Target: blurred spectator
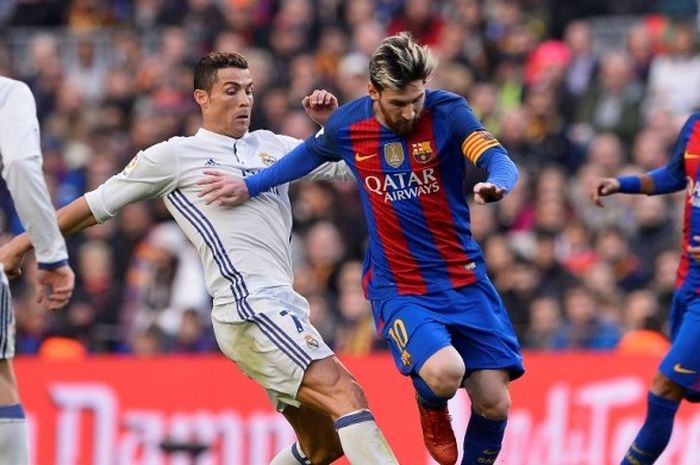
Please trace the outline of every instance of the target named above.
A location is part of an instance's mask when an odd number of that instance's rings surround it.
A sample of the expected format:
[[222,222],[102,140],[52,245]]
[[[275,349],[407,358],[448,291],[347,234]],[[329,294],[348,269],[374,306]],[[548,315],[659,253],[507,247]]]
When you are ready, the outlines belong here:
[[521,339],[523,348],[544,350],[553,348],[555,334],[561,323],[562,313],[558,298],[547,296],[542,296],[531,301],[529,308],[529,324],[527,330]]
[[615,228],[607,228],[600,233],[596,239],[595,246],[596,253],[599,260],[611,267],[613,280],[617,286],[626,291],[630,291],[642,288],[648,281],[650,277],[649,271],[645,268],[643,262],[631,252],[628,241],[620,230]]
[[553,339],[553,347],[559,349],[611,349],[616,345],[620,337],[620,329],[600,318],[600,310],[599,303],[591,292],[583,286],[577,286],[567,291],[564,300],[564,311],[565,319],[556,332]]
[[434,45],[438,43],[441,31],[444,25],[444,21],[436,12],[437,3],[432,0],[405,0],[402,11],[390,22],[386,35],[393,35],[403,31],[409,31],[418,42],[425,45]]
[[666,52],[656,55],[652,60],[649,75],[646,103],[646,112],[648,117],[659,111],[667,111],[674,115],[684,115],[700,107],[700,88],[697,84],[700,80],[700,56],[696,52],[696,32],[692,23],[680,23],[669,31],[668,48]]
[[576,120],[580,124],[587,125],[586,132],[590,133],[594,131],[612,131],[619,137],[627,142],[632,140],[640,124],[640,113],[643,91],[639,83],[633,80],[632,63],[627,55],[616,51],[605,53],[601,59],[597,82],[581,94],[581,99],[577,106]]

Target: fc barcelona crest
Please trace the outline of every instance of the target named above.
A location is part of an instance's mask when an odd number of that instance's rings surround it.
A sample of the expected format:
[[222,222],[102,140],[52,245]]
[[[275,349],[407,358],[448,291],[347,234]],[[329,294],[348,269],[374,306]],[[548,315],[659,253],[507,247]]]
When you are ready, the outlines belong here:
[[426,163],[432,159],[433,153],[430,141],[422,141],[422,142],[411,143],[411,149],[412,155],[415,161],[422,164]]
[[399,167],[404,161],[405,157],[402,144],[399,142],[392,142],[384,145],[384,157],[387,163],[391,166],[395,168]]

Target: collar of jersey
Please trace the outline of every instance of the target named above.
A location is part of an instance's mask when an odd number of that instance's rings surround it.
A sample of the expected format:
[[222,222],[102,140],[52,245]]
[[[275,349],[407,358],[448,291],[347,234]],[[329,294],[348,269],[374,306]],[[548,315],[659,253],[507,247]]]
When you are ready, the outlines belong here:
[[241,140],[245,139],[245,138],[251,133],[247,131],[242,137],[238,139],[234,138],[221,134],[210,131],[203,128],[199,128],[196,134],[197,137],[202,137],[214,141],[223,143],[227,145],[232,145]]

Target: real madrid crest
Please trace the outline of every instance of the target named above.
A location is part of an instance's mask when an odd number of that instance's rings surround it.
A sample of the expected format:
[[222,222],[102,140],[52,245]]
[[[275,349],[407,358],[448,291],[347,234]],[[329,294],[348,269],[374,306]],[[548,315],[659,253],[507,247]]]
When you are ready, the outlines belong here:
[[273,164],[277,161],[277,159],[269,154],[264,152],[262,152],[257,155],[261,158],[263,164],[267,166],[269,166]]
[[405,158],[403,146],[400,142],[393,142],[384,145],[384,157],[387,163],[391,166],[395,168],[399,167],[403,162]]
[[319,342],[314,336],[310,335],[305,335],[304,338],[305,341],[307,346],[310,350],[316,350],[319,348],[320,344]]

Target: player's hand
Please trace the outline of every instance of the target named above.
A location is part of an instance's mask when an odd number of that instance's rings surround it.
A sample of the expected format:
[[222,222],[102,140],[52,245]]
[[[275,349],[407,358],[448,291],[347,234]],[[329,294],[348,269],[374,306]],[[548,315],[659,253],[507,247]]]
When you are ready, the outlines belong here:
[[308,96],[304,97],[302,104],[306,112],[313,121],[322,126],[324,126],[330,116],[338,107],[338,100],[333,94],[325,90],[316,89]]
[[[687,247],[687,251],[690,256],[696,261],[700,261],[700,245],[691,245]],[[692,240],[696,243],[700,243],[700,236],[695,235],[697,236],[693,236]]]
[[71,297],[74,287],[74,274],[69,265],[65,265],[52,270],[41,269],[37,270],[37,303],[41,305],[46,305],[49,310],[56,310],[66,305]]
[[507,191],[503,188],[489,182],[480,182],[475,185],[473,189],[475,203],[482,205],[491,202],[497,201],[501,199],[506,195]]
[[221,172],[213,170],[204,170],[205,177],[196,184],[203,186],[197,196],[204,198],[207,205],[217,201],[220,206],[229,207],[239,205],[248,200],[250,196],[246,185],[242,178],[235,176],[231,176]]
[[15,245],[16,240],[13,240],[0,247],[0,261],[8,278],[13,279],[17,278],[22,274],[21,267],[24,255],[23,253],[19,252]]
[[597,183],[594,191],[591,195],[591,199],[594,204],[600,207],[604,207],[601,198],[602,197],[607,196],[619,192],[620,188],[619,181],[615,178],[601,178]]

